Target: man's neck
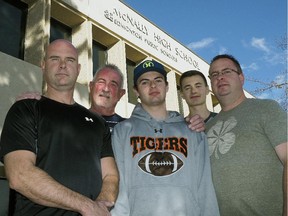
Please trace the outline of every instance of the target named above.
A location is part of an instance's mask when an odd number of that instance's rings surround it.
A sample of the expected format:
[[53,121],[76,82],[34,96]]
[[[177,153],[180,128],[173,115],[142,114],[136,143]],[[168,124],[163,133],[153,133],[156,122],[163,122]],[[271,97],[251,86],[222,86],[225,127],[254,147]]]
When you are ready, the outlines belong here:
[[103,107],[95,106],[91,106],[89,110],[102,116],[111,116],[115,114],[115,109],[111,109]]
[[142,105],[143,109],[149,113],[152,117],[158,121],[165,120],[167,118],[168,114],[166,107],[166,106],[165,102],[164,104],[157,106],[147,106],[143,104]]
[[245,93],[244,95],[244,91],[237,99],[232,101],[231,103],[231,101],[227,101],[227,102],[223,100],[221,102],[220,100],[221,107],[223,111],[227,111],[231,110],[236,107],[243,102],[246,98]]
[[58,102],[66,104],[71,105],[75,103],[73,96],[73,92],[68,91],[66,92],[67,91],[60,92],[52,91],[47,90],[47,92],[43,95],[46,97],[52,100],[54,100]]
[[190,106],[189,109],[189,115],[187,116],[191,117],[196,114],[200,115],[204,120],[208,118],[210,114],[210,112],[207,108],[206,104],[202,104],[204,105],[192,106]]

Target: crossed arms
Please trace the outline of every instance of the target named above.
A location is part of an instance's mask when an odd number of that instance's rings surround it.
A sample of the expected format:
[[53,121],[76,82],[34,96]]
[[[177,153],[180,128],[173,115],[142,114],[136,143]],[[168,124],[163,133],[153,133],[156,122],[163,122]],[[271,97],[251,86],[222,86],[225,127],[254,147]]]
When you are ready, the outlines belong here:
[[84,216],[89,215],[89,216],[110,215],[108,209],[114,205],[118,192],[118,179],[119,181],[118,173],[114,159],[112,157],[102,158],[101,162],[103,185],[100,195],[96,200],[92,200],[87,197],[68,188],[62,185],[56,181],[44,171],[35,166],[36,160],[36,155],[32,152],[24,150],[18,150],[9,153],[4,156],[5,171],[11,188],[24,195],[32,201],[41,205],[64,209],[77,212]]

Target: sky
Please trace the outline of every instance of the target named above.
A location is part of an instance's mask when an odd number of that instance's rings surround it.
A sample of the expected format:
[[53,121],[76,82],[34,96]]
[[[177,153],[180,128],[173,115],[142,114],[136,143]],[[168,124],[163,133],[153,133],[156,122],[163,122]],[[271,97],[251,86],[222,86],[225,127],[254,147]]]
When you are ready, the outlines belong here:
[[[244,89],[253,95],[258,98],[264,98],[273,99],[283,104],[283,100],[288,100],[285,96],[285,91],[287,91],[287,46],[286,50],[279,48],[279,42],[285,37],[287,37],[287,0],[180,0],[124,0],[122,1],[157,26],[176,40],[193,51],[196,54],[209,63],[214,56],[225,53],[233,55],[240,63],[246,79]],[[285,87],[257,93],[257,89],[262,89],[267,87],[264,83],[270,83],[274,81],[279,84],[286,83]]]

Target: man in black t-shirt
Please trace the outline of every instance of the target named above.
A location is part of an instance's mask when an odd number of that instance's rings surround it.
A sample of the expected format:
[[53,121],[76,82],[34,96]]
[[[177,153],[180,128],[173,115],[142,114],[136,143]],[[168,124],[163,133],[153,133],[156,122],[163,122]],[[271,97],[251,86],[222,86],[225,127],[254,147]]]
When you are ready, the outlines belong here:
[[88,110],[74,101],[73,94],[76,80],[80,71],[80,65],[78,61],[78,53],[76,49],[70,42],[61,39],[52,42],[47,48],[45,57],[42,66],[43,76],[47,84],[47,91],[40,100],[30,99],[18,101],[11,107],[6,117],[1,136],[0,147],[0,158],[4,165],[6,174],[11,188],[16,191],[15,215],[92,215],[110,215],[108,210],[116,199],[118,190],[118,174],[111,146],[111,134],[107,123],[98,115]]

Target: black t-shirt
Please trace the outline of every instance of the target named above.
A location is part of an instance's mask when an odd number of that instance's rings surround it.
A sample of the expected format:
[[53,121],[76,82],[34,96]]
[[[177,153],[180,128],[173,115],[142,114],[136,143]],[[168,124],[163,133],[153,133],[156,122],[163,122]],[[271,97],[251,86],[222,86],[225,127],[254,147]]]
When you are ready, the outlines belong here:
[[[0,147],[0,157],[2,161],[5,154],[17,150],[26,150],[34,152],[37,156],[36,162],[36,166],[45,171],[57,181],[65,186],[90,198],[95,201],[101,190],[102,184],[101,165],[100,160],[102,157],[113,156],[111,144],[111,134],[108,125],[102,117],[89,111],[89,110],[78,104],[70,105],[64,104],[42,97],[40,101],[32,99],[22,100],[17,102],[12,106],[7,115],[5,121],[1,136]],[[16,216],[21,210],[21,215],[78,215],[77,213],[60,209],[51,208],[35,204],[20,194],[16,193]]]
[[115,113],[114,115],[108,116],[103,116],[102,114],[102,116],[106,121],[108,124],[110,128],[111,133],[113,129],[116,124],[120,122],[125,120],[127,118],[124,118],[119,115]]
[[218,113],[212,112],[210,112],[210,114],[204,121],[205,124],[216,116]]

